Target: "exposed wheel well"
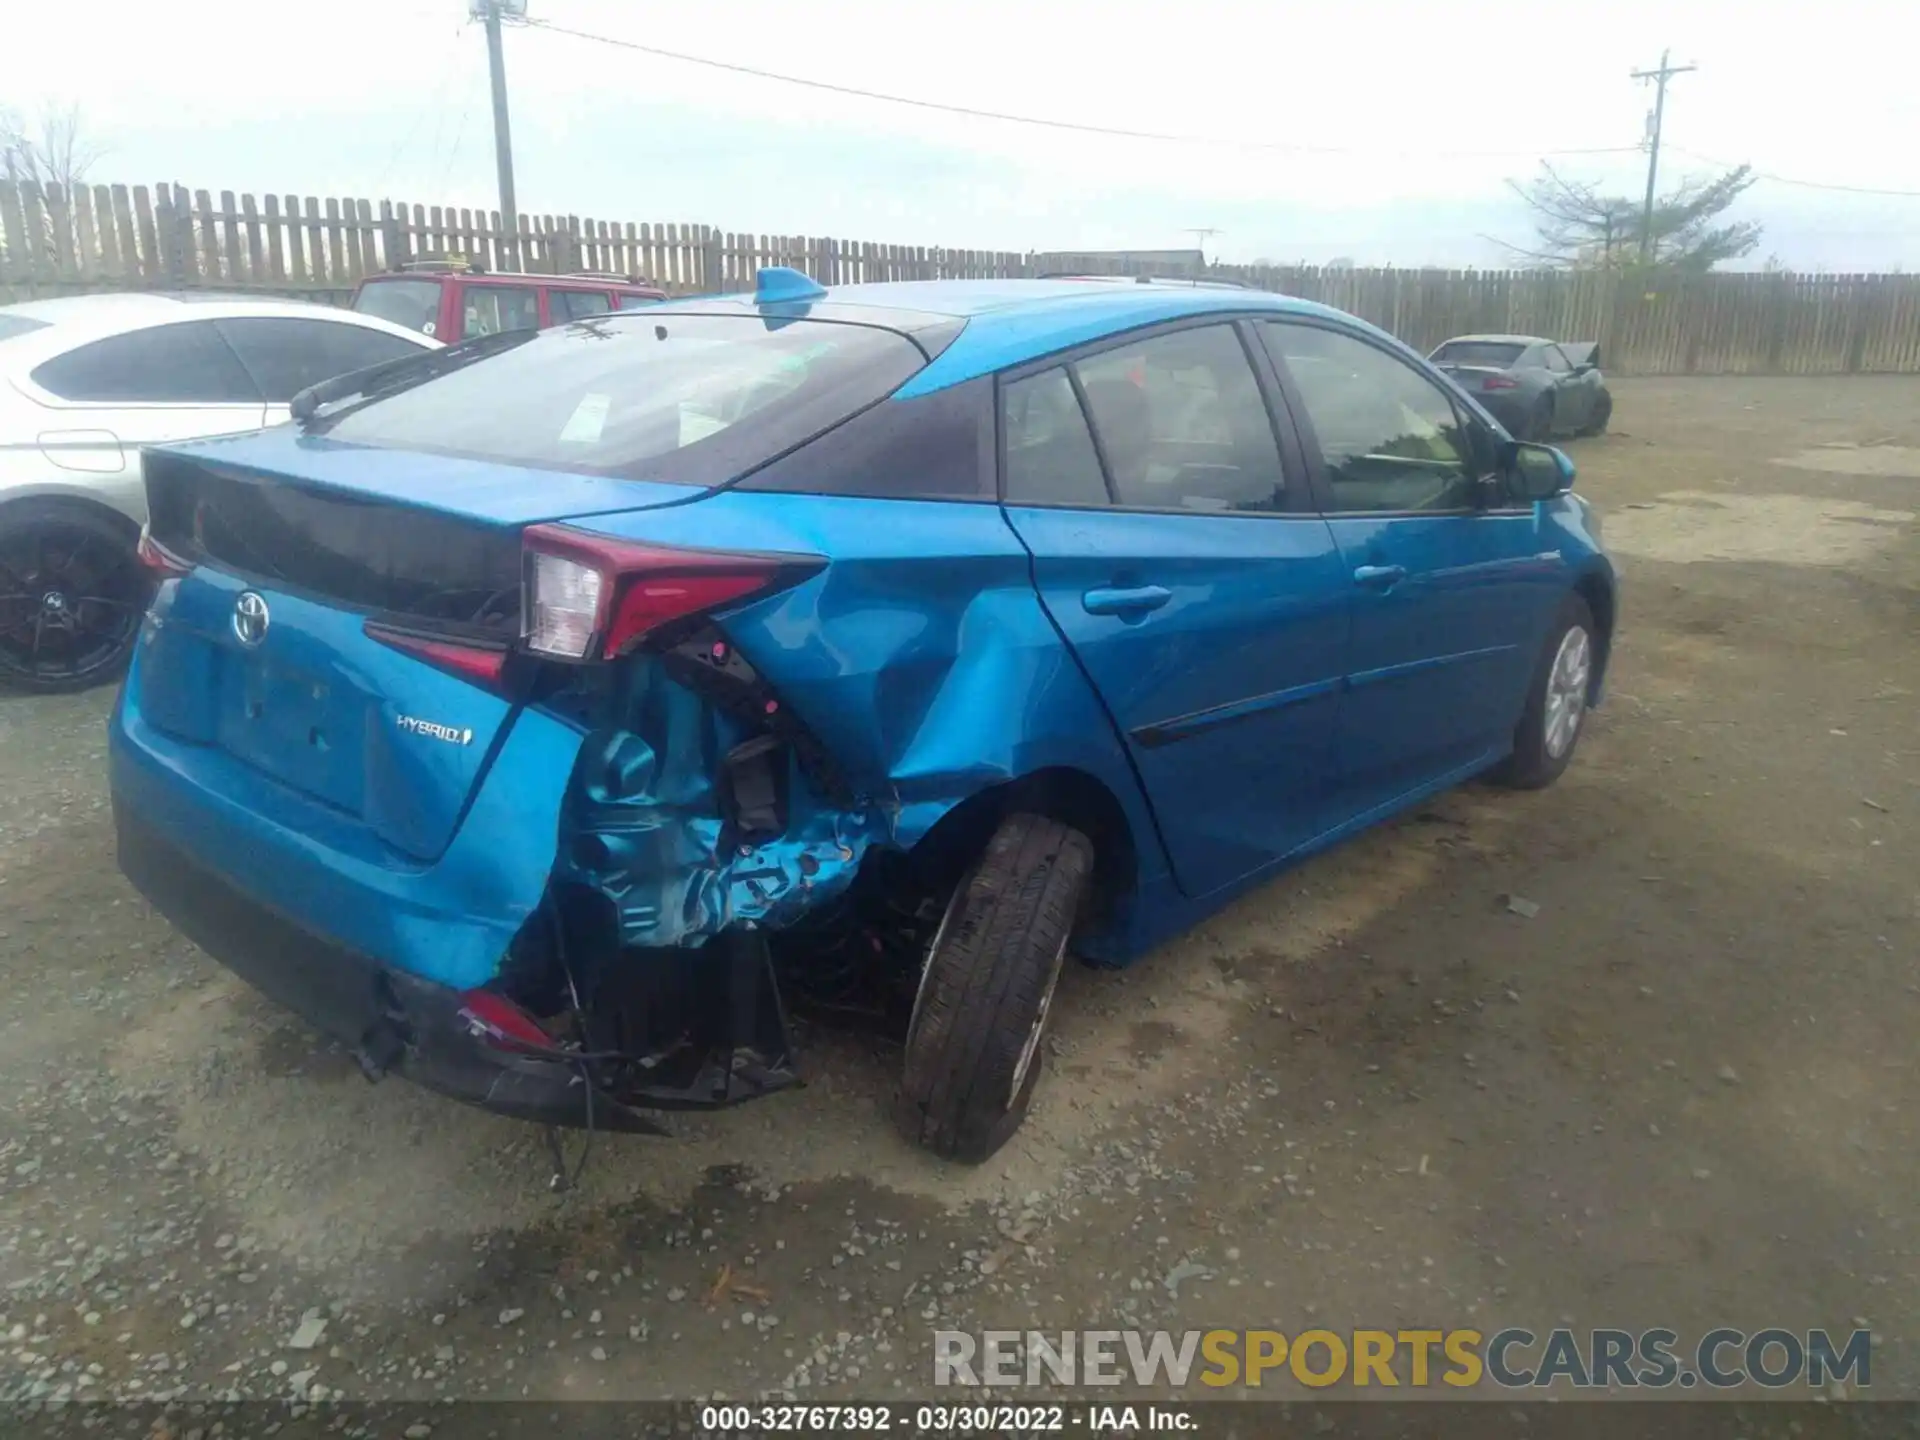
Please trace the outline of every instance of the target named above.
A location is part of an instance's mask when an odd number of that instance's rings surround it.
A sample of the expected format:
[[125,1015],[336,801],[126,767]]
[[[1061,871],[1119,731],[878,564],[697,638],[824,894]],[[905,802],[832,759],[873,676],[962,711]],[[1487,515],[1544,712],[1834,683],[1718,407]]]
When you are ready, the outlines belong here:
[[1093,890],[1096,904],[1108,904],[1135,884],[1138,860],[1136,844],[1120,801],[1104,783],[1084,771],[1054,766],[975,793],[945,815],[911,851],[917,869],[931,879],[952,880],[979,855],[1005,815],[1023,812],[1049,816],[1085,834],[1094,846]]

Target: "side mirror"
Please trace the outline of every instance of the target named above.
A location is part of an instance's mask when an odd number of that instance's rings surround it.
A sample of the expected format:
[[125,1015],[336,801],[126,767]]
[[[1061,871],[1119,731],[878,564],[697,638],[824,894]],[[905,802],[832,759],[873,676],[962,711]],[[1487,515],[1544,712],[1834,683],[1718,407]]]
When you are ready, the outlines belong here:
[[1558,447],[1528,442],[1515,442],[1507,468],[1514,498],[1528,501],[1550,499],[1571,489],[1576,475],[1574,462]]

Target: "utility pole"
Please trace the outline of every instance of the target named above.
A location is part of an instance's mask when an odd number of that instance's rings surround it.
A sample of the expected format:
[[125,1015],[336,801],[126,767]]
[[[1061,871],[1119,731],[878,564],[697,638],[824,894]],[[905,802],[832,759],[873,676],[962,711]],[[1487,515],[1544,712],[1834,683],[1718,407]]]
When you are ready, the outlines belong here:
[[1697,66],[1690,65],[1675,67],[1669,65],[1670,51],[1663,51],[1660,66],[1656,70],[1632,72],[1632,78],[1639,80],[1653,80],[1656,85],[1656,102],[1652,116],[1649,140],[1649,159],[1640,244],[1640,263],[1644,267],[1652,261],[1652,221],[1666,88],[1669,79],[1676,75],[1696,70]]
[[504,233],[500,251],[509,268],[519,270],[517,214],[502,35],[502,14],[524,19],[527,0],[472,0],[470,15],[484,22],[488,48],[501,222]]

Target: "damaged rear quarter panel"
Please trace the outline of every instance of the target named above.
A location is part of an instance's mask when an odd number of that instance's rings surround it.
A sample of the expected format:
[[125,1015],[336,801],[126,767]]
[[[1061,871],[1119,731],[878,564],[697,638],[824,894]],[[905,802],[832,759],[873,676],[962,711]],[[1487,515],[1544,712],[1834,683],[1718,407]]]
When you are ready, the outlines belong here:
[[628,663],[611,705],[611,723],[585,736],[564,803],[556,878],[563,884],[589,887],[612,902],[621,946],[658,948],[698,944],[736,923],[781,927],[849,884],[869,844],[886,829],[881,811],[870,803],[835,804],[815,788],[789,750],[780,754],[786,783],[786,825],[778,836],[731,835],[722,793],[725,756],[751,735],[745,726],[670,674],[660,658],[647,654]]
[[563,811],[559,877],[590,884],[615,901],[625,945],[697,945],[733,923],[783,926],[848,884],[871,845],[911,849],[951,808],[986,788],[1055,766],[1085,771],[1115,794],[1135,837],[1143,881],[1165,873],[1164,858],[1112,725],[1035,597],[1028,556],[995,504],[724,492],[693,505],[595,519],[595,530],[665,544],[821,556],[831,563],[800,585],[725,614],[719,627],[831,756],[846,785],[837,802],[788,761],[788,827],[782,836],[721,851],[720,762],[746,731],[647,657],[631,666],[614,707],[615,724],[586,736]]

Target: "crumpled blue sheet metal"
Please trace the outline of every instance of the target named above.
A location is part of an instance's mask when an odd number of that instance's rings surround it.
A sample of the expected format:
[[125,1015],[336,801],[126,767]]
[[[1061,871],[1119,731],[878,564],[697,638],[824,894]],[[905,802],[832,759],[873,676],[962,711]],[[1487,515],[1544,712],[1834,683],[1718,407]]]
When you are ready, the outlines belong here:
[[622,946],[667,947],[698,945],[731,925],[782,927],[850,885],[869,846],[890,834],[887,816],[879,805],[833,806],[818,795],[791,754],[786,755],[788,825],[782,835],[759,844],[722,843],[726,828],[720,789],[724,757],[750,733],[695,692],[667,676],[659,664],[632,665],[613,707],[613,724],[585,736],[563,810],[556,880],[596,888],[616,905]]

